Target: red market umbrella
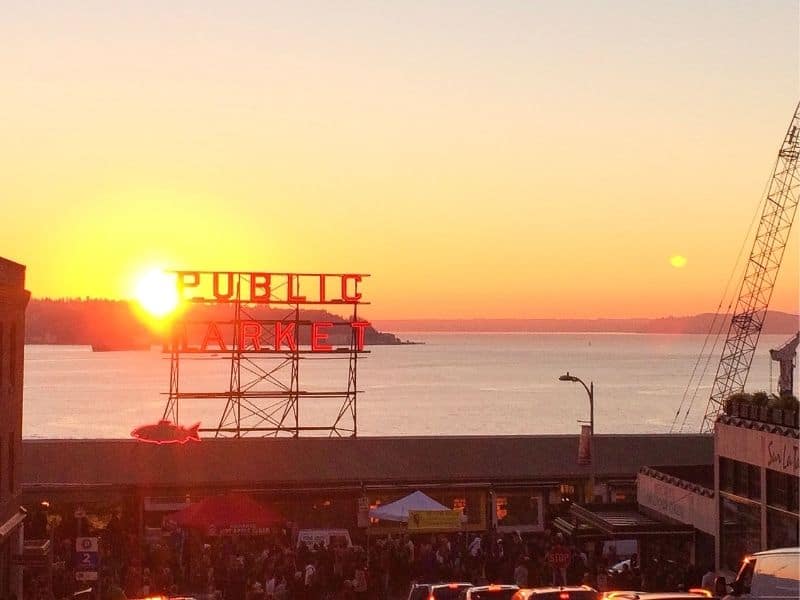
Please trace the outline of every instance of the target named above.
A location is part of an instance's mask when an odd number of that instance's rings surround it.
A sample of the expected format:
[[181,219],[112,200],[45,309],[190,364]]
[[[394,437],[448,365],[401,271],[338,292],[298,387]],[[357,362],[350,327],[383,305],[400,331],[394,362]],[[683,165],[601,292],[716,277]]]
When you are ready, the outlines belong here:
[[281,517],[271,509],[257,502],[248,496],[235,494],[208,497],[177,512],[168,517],[180,527],[200,530],[210,535],[240,534],[245,535],[254,535],[267,533],[271,527],[281,522]]

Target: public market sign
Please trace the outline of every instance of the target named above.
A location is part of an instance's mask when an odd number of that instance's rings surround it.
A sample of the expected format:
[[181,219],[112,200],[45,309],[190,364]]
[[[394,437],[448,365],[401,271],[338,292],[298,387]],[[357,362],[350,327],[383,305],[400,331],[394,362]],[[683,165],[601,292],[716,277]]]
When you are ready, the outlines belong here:
[[[216,271],[174,271],[179,301],[190,303],[224,305],[237,303],[243,306],[271,305],[298,308],[337,305],[355,307],[365,303],[360,287],[368,275],[362,274],[238,272]],[[348,327],[354,337],[356,350],[363,351],[365,332],[370,323],[355,317],[351,320],[337,323],[330,321],[308,321],[296,319],[270,320],[238,318],[233,321],[204,321],[200,323],[183,322],[174,342],[182,352],[211,353],[232,351],[255,352],[298,352],[300,327],[307,327],[310,349],[314,352],[333,352],[335,347],[328,340],[334,327]],[[190,336],[189,327],[194,328]]]

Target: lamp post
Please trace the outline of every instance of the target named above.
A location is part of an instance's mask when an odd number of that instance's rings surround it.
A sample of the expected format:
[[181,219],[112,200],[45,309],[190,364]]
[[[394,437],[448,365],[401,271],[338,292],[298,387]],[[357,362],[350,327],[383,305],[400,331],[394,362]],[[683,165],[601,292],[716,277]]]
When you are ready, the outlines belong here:
[[590,430],[589,441],[589,445],[590,485],[590,499],[593,503],[594,498],[595,476],[595,457],[593,437],[594,433],[594,409],[593,382],[590,381],[588,387],[585,382],[576,376],[572,376],[568,371],[563,375],[559,376],[559,381],[574,382],[580,383],[584,388],[588,394],[590,406],[590,415],[589,426]]

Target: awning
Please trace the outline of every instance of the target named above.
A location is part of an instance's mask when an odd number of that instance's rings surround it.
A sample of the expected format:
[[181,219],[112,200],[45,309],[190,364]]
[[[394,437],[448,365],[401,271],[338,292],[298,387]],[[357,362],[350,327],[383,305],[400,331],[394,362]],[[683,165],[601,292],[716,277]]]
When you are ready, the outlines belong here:
[[640,512],[636,504],[618,504],[588,505],[584,506],[573,504],[570,509],[571,520],[560,518],[556,519],[554,525],[563,532],[573,536],[582,537],[593,537],[616,538],[663,535],[691,535],[695,532],[692,526],[657,520]]
[[370,509],[369,514],[370,517],[382,520],[400,522],[408,522],[409,516],[409,511],[448,511],[449,509],[420,491],[416,491],[411,494],[394,502],[374,508]]
[[170,520],[182,527],[201,530],[211,535],[230,534],[253,535],[267,532],[269,528],[281,522],[281,517],[272,510],[245,495],[233,494],[209,497],[169,516]]

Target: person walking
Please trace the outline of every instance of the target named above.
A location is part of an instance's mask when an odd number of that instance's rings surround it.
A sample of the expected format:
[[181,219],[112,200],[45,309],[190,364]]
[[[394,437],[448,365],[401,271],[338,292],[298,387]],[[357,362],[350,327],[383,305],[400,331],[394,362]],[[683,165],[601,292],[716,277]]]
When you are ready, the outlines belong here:
[[367,600],[368,596],[367,595],[368,589],[366,568],[363,564],[359,564],[356,568],[353,581],[353,590],[355,597],[359,600]]
[[520,588],[524,588],[528,587],[529,572],[526,566],[527,557],[523,557],[519,560],[514,572],[514,581],[516,585]]

